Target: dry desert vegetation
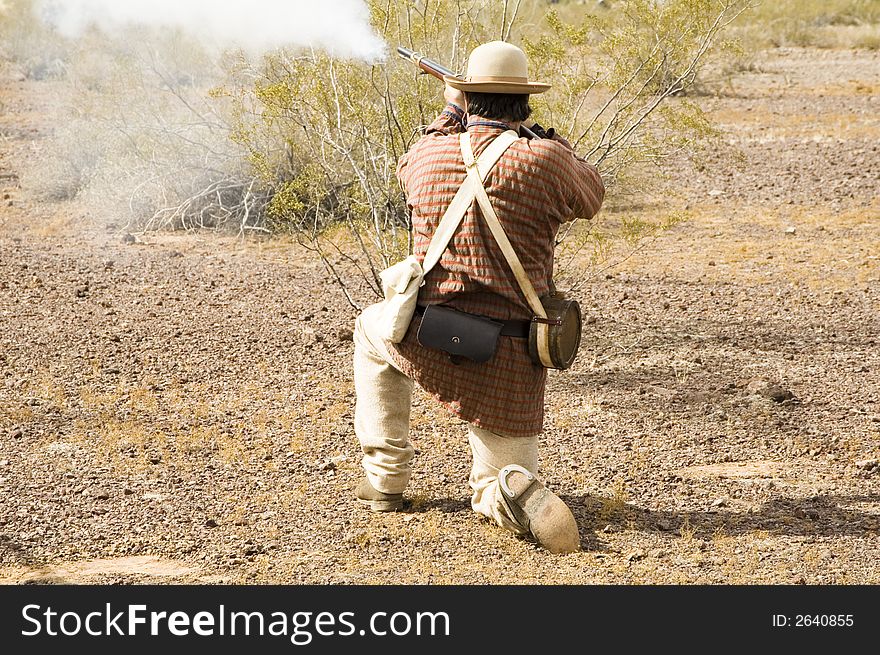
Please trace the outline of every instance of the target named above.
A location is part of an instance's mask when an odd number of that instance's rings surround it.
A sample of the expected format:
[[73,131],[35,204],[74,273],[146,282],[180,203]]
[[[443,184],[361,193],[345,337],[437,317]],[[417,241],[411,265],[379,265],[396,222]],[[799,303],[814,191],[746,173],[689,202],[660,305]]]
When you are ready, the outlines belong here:
[[580,356],[571,371],[550,373],[541,457],[542,477],[571,505],[581,528],[582,552],[556,557],[479,519],[469,508],[466,428],[417,389],[411,436],[418,453],[407,512],[372,516],[350,494],[360,475],[359,452],[352,428],[353,392],[351,369],[353,312],[312,253],[285,237],[239,238],[210,232],[134,234],[91,222],[75,201],[38,199],[19,183],[19,174],[53,128],[47,118],[54,82],[24,77],[12,62],[3,65],[0,82],[0,582],[446,583],[879,583],[880,505],[880,52],[870,49],[782,47],[769,50],[700,99],[723,132],[723,145],[700,171],[684,162],[642,185],[645,192],[610,202],[604,216],[681,214],[686,218],[633,256],[594,276],[579,294],[588,319]]

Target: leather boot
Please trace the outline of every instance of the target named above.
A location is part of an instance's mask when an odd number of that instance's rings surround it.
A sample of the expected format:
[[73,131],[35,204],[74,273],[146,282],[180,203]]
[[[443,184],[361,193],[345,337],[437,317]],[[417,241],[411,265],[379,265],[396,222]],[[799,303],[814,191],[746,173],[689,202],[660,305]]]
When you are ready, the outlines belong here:
[[513,464],[503,467],[499,473],[499,491],[514,516],[521,525],[529,530],[542,547],[553,553],[569,553],[579,550],[580,539],[576,522],[572,513],[562,500],[543,485],[536,476],[521,466]]
[[403,509],[403,494],[386,494],[375,489],[370,483],[368,478],[364,477],[355,490],[356,497],[360,503],[369,506],[372,511],[379,512],[399,511]]

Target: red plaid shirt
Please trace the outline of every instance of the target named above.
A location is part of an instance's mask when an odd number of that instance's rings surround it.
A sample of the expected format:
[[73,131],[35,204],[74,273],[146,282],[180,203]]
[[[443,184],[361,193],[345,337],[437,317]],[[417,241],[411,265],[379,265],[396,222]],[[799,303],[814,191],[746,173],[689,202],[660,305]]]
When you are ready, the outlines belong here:
[[[561,224],[576,217],[591,218],[600,209],[605,188],[596,169],[557,140],[520,138],[507,150],[489,174],[484,184],[500,221],[539,297],[551,288],[555,237]],[[387,345],[396,363],[422,387],[462,419],[500,435],[518,437],[540,434],[543,426],[546,369],[531,362],[526,339],[501,336],[495,356],[487,363],[453,363],[446,352],[422,347],[416,339],[420,318],[416,315],[402,343]],[[420,305],[440,303],[459,310],[501,319],[530,319],[533,314],[501,251],[474,202],[438,263],[427,275],[418,300]],[[411,212],[414,236],[414,254],[422,262],[435,229],[466,176],[458,136],[465,128],[463,111],[451,103],[398,163],[397,173]],[[508,126],[472,116],[467,126],[476,157]]]

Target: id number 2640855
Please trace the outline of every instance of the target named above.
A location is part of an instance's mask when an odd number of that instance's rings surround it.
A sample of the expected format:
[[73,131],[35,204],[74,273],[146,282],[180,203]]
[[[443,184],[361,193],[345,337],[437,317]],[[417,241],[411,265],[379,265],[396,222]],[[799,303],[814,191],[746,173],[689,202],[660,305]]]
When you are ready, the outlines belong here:
[[850,614],[799,614],[791,616],[780,614],[774,614],[772,617],[772,626],[777,628],[786,627],[850,627],[854,625],[854,615]]

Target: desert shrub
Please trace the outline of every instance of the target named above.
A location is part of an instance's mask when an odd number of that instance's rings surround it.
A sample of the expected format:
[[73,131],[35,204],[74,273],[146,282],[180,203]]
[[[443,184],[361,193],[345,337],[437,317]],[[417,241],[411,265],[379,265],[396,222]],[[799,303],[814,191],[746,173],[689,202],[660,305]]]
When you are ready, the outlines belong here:
[[880,3],[875,0],[776,0],[756,3],[756,7],[746,20],[739,21],[735,31],[758,47],[863,47],[859,42],[877,33],[869,28],[880,25]]
[[8,0],[0,5],[0,57],[9,61],[13,61],[19,70],[29,79],[42,80],[63,78],[66,73],[66,63],[70,56],[70,44],[63,39],[59,39],[37,18],[29,0]]
[[91,32],[75,42],[53,39],[65,48],[64,81],[58,83],[53,110],[53,132],[49,138],[36,144],[36,157],[23,164],[22,183],[42,199],[76,199],[84,204],[95,219],[127,229],[188,228],[261,229],[269,195],[258,187],[245,150],[231,139],[231,103],[209,93],[226,73],[201,47],[180,33],[132,29],[114,37]]
[[755,10],[749,18],[748,22],[766,27],[770,23],[777,21],[802,22],[816,26],[829,25],[854,25],[875,24],[880,22],[880,4],[873,0],[775,0],[771,2],[756,3]]
[[[749,3],[732,0],[630,0],[617,12],[576,13],[577,23],[562,17],[572,15],[571,8],[545,11],[538,22],[516,22],[525,15],[534,16],[535,3],[490,3],[463,0],[453,3],[415,3],[402,0],[372,0],[373,24],[389,44],[403,44],[459,70],[473,45],[502,36],[521,43],[530,57],[533,76],[554,83],[551,92],[533,98],[537,121],[560,130],[599,167],[611,188],[627,173],[646,163],[658,164],[677,153],[690,151],[715,134],[698,105],[681,96],[692,86],[700,69],[712,54],[728,52],[718,35]],[[394,175],[396,161],[441,108],[440,82],[417,74],[411,64],[392,58],[379,64],[338,61],[316,52],[272,55],[250,72],[256,79],[252,87],[227,88],[239,111],[238,141],[249,149],[251,161],[264,183],[274,190],[269,212],[274,228],[287,228],[320,254],[331,275],[344,282],[347,274],[367,280],[374,293],[379,294],[378,272],[407,253],[410,247],[407,212]],[[597,257],[607,253],[611,240],[634,245],[669,224],[646,225],[626,219],[605,230],[578,231],[574,222],[560,235],[560,244],[570,239],[561,268],[589,247]],[[327,225],[345,223],[328,237]]]
[[880,32],[875,31],[871,33],[863,33],[856,38],[853,45],[858,48],[861,48],[873,50],[880,50]]
[[[320,52],[278,53],[268,56],[248,74],[256,79],[251,86],[227,87],[226,92],[235,100],[239,119],[235,140],[249,150],[249,158],[263,185],[273,190],[267,216],[273,229],[287,229],[321,256],[331,275],[342,281],[346,264],[378,292],[378,272],[406,254],[412,246],[408,218],[394,173],[397,160],[419,135],[419,128],[432,120],[441,109],[440,82],[416,74],[414,67],[393,57],[381,63],[340,61]],[[517,9],[507,3],[459,2],[416,3],[397,0],[371,1],[372,22],[389,44],[405,44],[458,70],[470,49],[481,42],[509,34]],[[329,226],[342,222],[346,229],[328,232]]]
[[[408,215],[394,174],[397,161],[441,109],[441,84],[391,54],[382,62],[337,59],[317,50],[276,51],[253,62],[240,52],[213,58],[181,34],[128,30],[111,38],[93,33],[73,44],[48,34],[63,47],[65,81],[69,94],[59,110],[55,136],[45,144],[30,179],[52,198],[80,198],[99,214],[132,228],[219,228],[292,233],[316,253],[356,307],[371,293],[379,294],[378,272],[411,250]],[[373,26],[392,48],[400,43],[460,71],[470,50],[480,42],[502,38],[523,45],[532,60],[532,76],[553,82],[552,91],[534,99],[536,120],[565,134],[601,171],[613,195],[638,186],[638,169],[681,153],[692,153],[715,134],[698,105],[687,97],[702,67],[713,57],[728,57],[733,50],[721,33],[749,4],[748,0],[627,0],[607,8],[561,3],[550,8],[541,0],[418,2],[411,0],[368,0]],[[562,270],[588,249],[594,262],[604,260],[617,242],[629,253],[670,222],[649,225],[627,218],[583,230],[575,221],[560,236]]]

